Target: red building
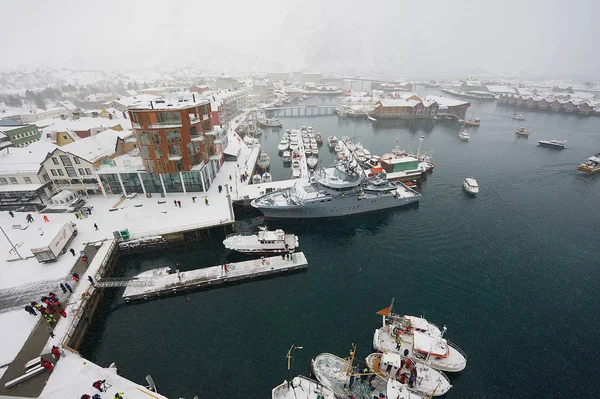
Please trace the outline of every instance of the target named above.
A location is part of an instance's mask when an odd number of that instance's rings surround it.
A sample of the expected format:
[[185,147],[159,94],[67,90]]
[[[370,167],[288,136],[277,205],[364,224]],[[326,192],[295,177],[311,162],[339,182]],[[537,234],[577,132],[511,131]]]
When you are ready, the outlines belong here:
[[137,142],[143,161],[145,169],[148,173],[165,173],[186,172],[198,167],[209,164],[211,157],[218,156],[214,142],[216,137],[213,131],[213,124],[210,103],[206,100],[197,101],[189,100],[157,100],[131,106],[128,111],[136,134]]

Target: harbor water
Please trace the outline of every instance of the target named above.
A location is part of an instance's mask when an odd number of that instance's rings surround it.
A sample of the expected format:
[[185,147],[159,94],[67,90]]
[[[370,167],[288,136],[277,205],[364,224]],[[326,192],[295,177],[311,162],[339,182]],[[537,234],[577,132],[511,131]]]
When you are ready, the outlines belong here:
[[[281,118],[283,129],[266,129],[260,140],[271,157],[271,172],[275,180],[290,179],[292,169],[284,168],[276,149],[283,130],[309,124],[324,136],[353,136],[374,154],[388,153],[395,145],[416,150],[423,135],[421,151],[433,149],[436,168],[423,185],[419,206],[336,219],[272,221],[269,226],[297,234],[310,266],[306,272],[151,301],[125,304],[121,298],[122,288],[108,291],[96,314],[81,351],[84,356],[104,367],[115,361],[122,375],[141,384],[147,374],[152,375],[161,393],[169,397],[270,398],[271,390],[287,377],[285,353],[292,343],[304,347],[295,351],[292,374],[310,374],[310,359],[325,351],[346,357],[353,343],[357,344],[357,359],[363,359],[371,352],[373,332],[382,321],[375,313],[395,298],[395,312],[422,316],[448,330],[445,336],[466,352],[468,359],[466,370],[449,376],[454,387],[446,398],[524,398],[596,396],[599,386],[596,370],[600,325],[596,312],[600,306],[599,268],[596,239],[600,225],[599,204],[600,176],[584,176],[576,171],[577,164],[600,150],[600,118],[527,111],[525,124],[532,132],[528,140],[514,134],[521,124],[510,117],[517,110],[486,102],[473,102],[467,114],[482,119],[481,127],[468,129],[472,139],[467,143],[456,138],[461,127],[455,122],[378,122],[333,116]],[[247,259],[225,250],[217,236],[213,240],[177,249],[122,258],[116,271],[120,275],[134,275],[146,270],[180,263],[182,271]],[[474,199],[460,189],[463,178],[476,177],[481,191]],[[568,148],[562,151],[537,146],[537,140],[568,139]],[[237,222],[237,231],[252,231],[263,221],[247,215]],[[321,165],[329,165],[335,157],[323,145],[320,155]],[[338,99],[308,99],[313,103],[336,104]]]

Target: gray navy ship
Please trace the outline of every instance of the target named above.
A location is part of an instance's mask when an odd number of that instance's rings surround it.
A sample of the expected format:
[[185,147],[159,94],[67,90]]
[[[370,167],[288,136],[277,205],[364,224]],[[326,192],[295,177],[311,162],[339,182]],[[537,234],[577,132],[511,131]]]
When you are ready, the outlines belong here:
[[357,166],[352,167],[346,162],[341,162],[331,167],[324,168],[315,173],[310,181],[298,180],[293,187],[272,192],[259,197],[252,201],[251,205],[262,212],[267,218],[310,218],[333,217],[357,214],[402,206],[419,201],[422,195],[401,183],[389,181],[382,177],[376,177],[366,178],[361,168]]

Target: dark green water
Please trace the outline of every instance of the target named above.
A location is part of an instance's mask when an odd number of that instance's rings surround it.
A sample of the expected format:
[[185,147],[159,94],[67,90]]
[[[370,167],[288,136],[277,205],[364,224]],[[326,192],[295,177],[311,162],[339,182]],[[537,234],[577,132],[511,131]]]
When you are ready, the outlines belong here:
[[[269,398],[271,389],[286,378],[286,352],[291,343],[305,346],[295,354],[294,374],[309,374],[309,359],[324,351],[346,356],[352,342],[357,344],[360,357],[370,354],[373,332],[381,320],[374,312],[388,305],[394,296],[396,312],[424,316],[439,325],[448,325],[447,336],[469,355],[465,371],[449,375],[454,385],[447,398],[490,398],[595,397],[600,386],[597,377],[600,292],[597,249],[600,179],[583,176],[574,170],[580,161],[600,150],[600,118],[544,113],[526,114],[533,135],[528,139],[516,138],[511,109],[485,103],[471,105],[484,125],[471,131],[471,142],[458,141],[459,125],[412,123],[373,127],[369,121],[356,121],[356,136],[373,153],[389,152],[397,138],[403,147],[417,147],[419,136],[424,135],[423,149],[434,148],[435,171],[423,186],[423,198],[418,207],[340,219],[270,223],[297,234],[311,266],[304,273],[189,294],[189,304],[183,296],[124,306],[117,290],[102,303],[81,353],[104,367],[115,361],[124,376],[142,384],[147,373],[153,375],[160,392],[172,398],[187,397]],[[124,258],[117,271],[125,276],[178,262],[187,270],[242,259],[226,252],[219,240],[178,250]],[[354,121],[328,117],[283,119],[284,128],[310,124],[325,135],[353,136]],[[288,178],[290,171],[282,167],[276,148],[281,130],[264,133],[263,144],[272,157],[272,173],[276,179]],[[468,198],[461,190],[461,179],[473,174],[482,188],[477,198]],[[537,147],[537,139],[568,138],[570,148],[560,151]],[[251,218],[237,222],[239,231],[251,230],[261,222]]]

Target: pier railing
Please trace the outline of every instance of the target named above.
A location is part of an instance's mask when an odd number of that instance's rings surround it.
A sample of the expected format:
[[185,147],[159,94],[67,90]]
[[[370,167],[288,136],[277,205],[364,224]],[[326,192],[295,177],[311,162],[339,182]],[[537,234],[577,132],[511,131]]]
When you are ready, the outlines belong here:
[[226,224],[230,224],[234,222],[234,220],[230,218],[224,218],[226,219],[215,220],[199,223],[175,227],[175,228],[166,229],[149,231],[145,232],[132,234],[130,237],[130,240],[163,235],[168,234],[180,233],[190,231],[216,226],[220,226]]

